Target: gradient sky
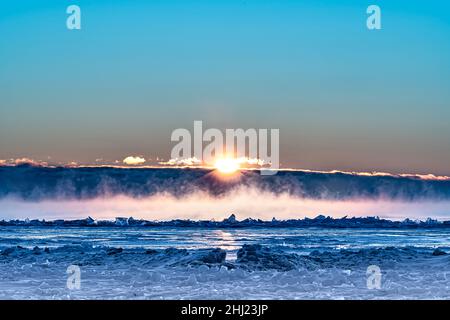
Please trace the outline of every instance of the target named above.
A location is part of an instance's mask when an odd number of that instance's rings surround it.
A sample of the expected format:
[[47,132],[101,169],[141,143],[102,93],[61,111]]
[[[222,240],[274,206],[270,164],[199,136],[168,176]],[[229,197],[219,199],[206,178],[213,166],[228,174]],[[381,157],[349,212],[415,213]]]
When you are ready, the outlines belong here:
[[[450,174],[450,5],[449,1],[401,0],[371,1],[256,1],[246,0],[208,1],[172,0],[150,1],[13,0],[0,2],[0,159],[27,157],[52,161],[93,163],[98,157],[110,161],[133,155],[168,158],[171,150],[170,133],[177,128],[192,128],[194,120],[203,120],[206,127],[229,128],[279,128],[281,143],[280,161],[284,167],[327,170],[336,169],[344,170]],[[366,7],[375,3],[382,8],[382,31],[369,31],[366,27]],[[66,6],[78,4],[82,11],[82,31],[66,30]]]

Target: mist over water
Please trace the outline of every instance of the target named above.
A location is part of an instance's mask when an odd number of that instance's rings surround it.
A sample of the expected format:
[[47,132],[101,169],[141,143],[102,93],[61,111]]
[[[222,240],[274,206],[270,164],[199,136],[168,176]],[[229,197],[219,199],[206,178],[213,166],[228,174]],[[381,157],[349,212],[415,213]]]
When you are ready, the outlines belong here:
[[152,220],[190,219],[197,220],[223,220],[233,213],[240,219],[251,218],[269,220],[274,217],[278,219],[294,219],[307,217],[312,218],[320,214],[339,218],[345,216],[377,216],[394,220],[407,218],[422,219],[431,218],[444,220],[450,218],[450,201],[401,201],[364,199],[354,200],[323,200],[300,198],[287,194],[275,194],[252,188],[242,188],[220,197],[214,197],[205,193],[199,192],[180,197],[167,194],[158,194],[144,198],[133,198],[126,196],[101,197],[93,199],[81,200],[54,200],[26,201],[18,199],[7,198],[0,201],[1,219],[81,219],[90,216],[96,219],[113,219],[117,217],[131,217]]
[[239,219],[251,218],[269,220],[273,218],[282,219],[311,218],[321,214],[337,218],[345,216],[377,216],[394,220],[407,218],[418,219],[432,218],[446,220],[450,215],[450,181],[426,180],[388,176],[366,176],[338,173],[316,173],[297,171],[280,172],[274,176],[262,176],[256,171],[246,171],[231,179],[223,179],[210,170],[202,169],[130,169],[108,168],[53,168],[21,166],[17,167],[0,167],[0,219],[81,219],[90,216],[96,219],[113,219],[117,217],[131,217],[152,220],[189,219],[221,220],[233,214]]

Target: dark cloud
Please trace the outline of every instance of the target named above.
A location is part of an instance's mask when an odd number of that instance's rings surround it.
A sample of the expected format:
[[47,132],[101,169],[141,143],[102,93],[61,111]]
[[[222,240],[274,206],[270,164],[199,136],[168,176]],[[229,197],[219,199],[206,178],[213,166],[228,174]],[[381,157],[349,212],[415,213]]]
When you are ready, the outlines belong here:
[[146,168],[132,169],[101,167],[70,168],[64,167],[51,168],[28,165],[11,166],[0,167],[0,198],[15,197],[27,200],[62,199],[90,199],[103,196],[123,195],[135,198],[147,197],[159,193],[165,193],[176,196],[183,196],[200,190],[218,198],[239,187],[250,187],[276,194],[289,194],[296,197],[333,200],[364,198],[362,199],[425,200],[450,200],[450,180],[427,180],[415,178],[388,176],[370,176],[340,173],[327,173],[296,171],[281,171],[273,176],[261,176],[258,171],[242,171],[238,179],[231,180],[221,180],[209,169],[154,169]]

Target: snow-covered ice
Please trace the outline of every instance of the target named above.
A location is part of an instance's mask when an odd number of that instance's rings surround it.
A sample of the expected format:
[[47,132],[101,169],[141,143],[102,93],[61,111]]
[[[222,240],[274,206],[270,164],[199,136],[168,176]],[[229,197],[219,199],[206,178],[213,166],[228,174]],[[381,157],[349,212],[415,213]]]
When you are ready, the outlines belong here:
[[[67,227],[5,226],[0,228],[0,299],[405,299],[450,299],[450,236],[449,229],[358,229],[304,228],[249,228],[227,229],[127,227]],[[66,269],[70,265],[78,265],[81,270],[81,289],[69,290],[66,285],[67,277]],[[367,270],[369,265],[378,265],[381,270],[381,289],[367,289]]]

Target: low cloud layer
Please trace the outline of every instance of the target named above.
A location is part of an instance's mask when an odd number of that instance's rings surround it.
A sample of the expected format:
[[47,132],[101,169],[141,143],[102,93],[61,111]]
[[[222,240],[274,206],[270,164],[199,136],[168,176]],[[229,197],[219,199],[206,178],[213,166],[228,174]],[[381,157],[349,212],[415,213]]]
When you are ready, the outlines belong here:
[[26,164],[17,166],[0,166],[0,198],[13,197],[34,201],[53,199],[90,199],[100,197],[124,195],[133,198],[141,198],[163,193],[179,196],[184,196],[201,191],[215,197],[219,197],[243,187],[251,188],[275,194],[288,194],[294,197],[309,199],[340,200],[369,199],[385,199],[407,201],[427,200],[431,201],[450,200],[450,180],[426,180],[414,177],[350,174],[337,172],[331,173],[296,171],[281,171],[272,176],[261,176],[258,170],[243,170],[231,180],[221,179],[214,170],[197,168],[178,169],[144,168],[129,169],[105,167],[58,167],[54,168],[35,166]]

